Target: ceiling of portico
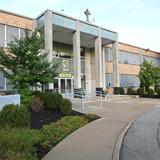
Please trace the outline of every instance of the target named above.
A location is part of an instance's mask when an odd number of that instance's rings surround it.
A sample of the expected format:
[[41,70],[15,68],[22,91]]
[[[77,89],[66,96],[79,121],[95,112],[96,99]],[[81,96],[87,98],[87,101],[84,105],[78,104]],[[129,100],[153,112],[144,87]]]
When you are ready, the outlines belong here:
[[[54,41],[67,44],[73,45],[73,34],[75,31],[73,30],[58,26],[54,25],[53,26],[53,41]],[[96,36],[88,34],[82,32],[81,31],[80,36],[81,47],[94,48]],[[102,45],[106,45],[112,43],[112,41],[107,39],[102,38]]]

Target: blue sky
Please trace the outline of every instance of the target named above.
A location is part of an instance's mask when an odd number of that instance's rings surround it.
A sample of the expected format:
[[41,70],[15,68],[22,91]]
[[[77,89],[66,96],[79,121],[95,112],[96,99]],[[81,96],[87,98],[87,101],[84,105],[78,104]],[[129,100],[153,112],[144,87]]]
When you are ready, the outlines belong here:
[[[0,0],[0,9],[2,9],[14,12],[28,16],[33,17],[37,17],[41,13],[48,8],[80,19],[85,20],[84,10],[88,7],[91,13],[90,20],[95,19],[94,24],[102,26],[108,29],[114,30],[119,33],[119,41],[130,44],[135,45],[140,47],[149,48],[152,50],[158,51],[160,52],[160,0],[79,0],[21,0]],[[64,11],[60,10],[64,9]]]

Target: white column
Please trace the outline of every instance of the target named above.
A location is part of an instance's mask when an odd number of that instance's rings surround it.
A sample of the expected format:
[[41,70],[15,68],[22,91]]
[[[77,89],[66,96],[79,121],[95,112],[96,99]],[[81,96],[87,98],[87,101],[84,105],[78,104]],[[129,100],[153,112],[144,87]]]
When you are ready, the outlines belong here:
[[86,84],[86,89],[88,93],[92,93],[91,78],[91,53],[90,49],[85,49],[85,70]]
[[77,30],[74,32],[73,37],[73,62],[74,78],[74,88],[81,88],[81,65],[80,50],[80,34],[79,23],[77,20]]
[[[48,61],[51,62],[52,62],[52,58],[53,44],[53,35],[52,20],[52,11],[48,10],[45,14],[45,28],[44,26],[45,30],[45,52],[49,53],[48,54]],[[53,83],[49,83],[49,89],[53,89]]]
[[103,46],[102,49],[102,79],[103,85],[103,89],[106,89],[106,84],[105,71],[105,46]]
[[100,27],[98,30],[98,36],[95,41],[95,71],[96,75],[95,73],[96,77],[96,87],[103,87],[102,80],[102,46],[101,42]]
[[113,61],[113,87],[119,87],[120,86],[119,81],[119,66],[118,51],[118,41],[117,41],[113,43],[112,46]]

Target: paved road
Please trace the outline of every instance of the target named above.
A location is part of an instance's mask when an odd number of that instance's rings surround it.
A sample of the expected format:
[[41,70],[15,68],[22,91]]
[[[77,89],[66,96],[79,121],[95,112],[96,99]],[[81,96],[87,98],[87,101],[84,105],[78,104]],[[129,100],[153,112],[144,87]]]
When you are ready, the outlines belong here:
[[160,160],[160,108],[157,108],[153,110],[148,112],[143,115],[137,120],[134,122],[127,132],[123,140],[123,141],[120,154],[120,160]]
[[[102,118],[98,120],[88,124],[74,132],[62,141],[42,159],[44,160],[113,160],[114,156],[116,158],[117,149],[119,152],[119,145],[117,145],[117,141],[119,136],[123,130],[130,122],[138,117],[145,112],[152,109],[156,106],[160,105],[160,100],[156,99],[136,98],[131,98],[127,99],[124,98],[120,99],[107,99],[105,103],[104,101],[102,110],[98,105],[101,103],[96,103],[88,104],[84,107],[84,111],[88,113],[94,113],[102,117]],[[78,111],[82,110],[82,106],[81,106],[74,108]],[[126,159],[129,160],[131,159]]]

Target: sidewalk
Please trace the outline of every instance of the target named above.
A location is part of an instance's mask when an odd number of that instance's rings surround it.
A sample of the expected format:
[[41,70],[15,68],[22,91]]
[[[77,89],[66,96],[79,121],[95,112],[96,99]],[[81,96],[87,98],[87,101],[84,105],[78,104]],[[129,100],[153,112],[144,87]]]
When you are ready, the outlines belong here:
[[145,112],[150,110],[155,107],[160,107],[160,100],[156,99],[134,98],[129,99],[103,102],[103,109],[91,112],[103,117],[101,119],[94,121],[83,127],[74,132],[61,142],[42,159],[45,160],[112,160],[115,155],[118,148],[120,144],[117,144],[117,140],[119,136],[128,124],[139,116]]

